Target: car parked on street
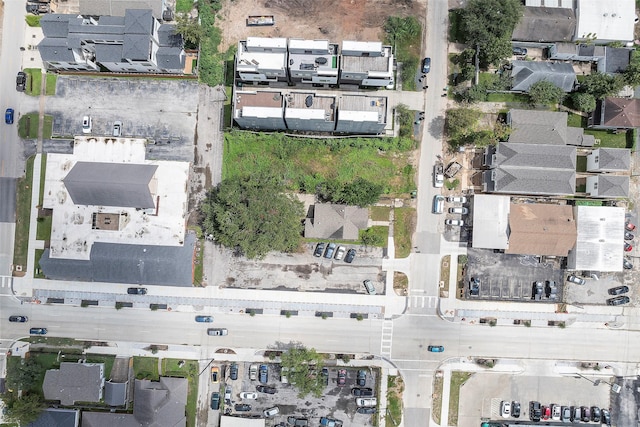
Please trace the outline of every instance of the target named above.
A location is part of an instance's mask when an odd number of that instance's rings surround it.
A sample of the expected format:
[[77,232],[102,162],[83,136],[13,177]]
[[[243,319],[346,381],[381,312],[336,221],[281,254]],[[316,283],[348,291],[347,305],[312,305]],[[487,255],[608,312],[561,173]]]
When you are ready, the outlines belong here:
[[357,371],[357,374],[356,385],[360,387],[364,387],[366,384],[366,370],[361,369]]
[[442,346],[437,346],[429,345],[426,349],[430,352],[440,353],[438,352],[444,352],[444,347]]
[[353,388],[352,391],[352,395],[356,397],[369,397],[373,396],[373,390],[370,388]]
[[629,287],[625,285],[621,285],[623,286],[619,286],[612,288],[608,289],[608,294],[611,295],[620,295],[629,292]]
[[257,393],[253,392],[241,392],[239,395],[240,399],[247,400],[253,400],[257,399],[258,395]]
[[327,247],[326,252],[325,250],[324,258],[329,259],[331,259],[333,256],[336,249],[336,244],[334,243],[330,243]]
[[343,246],[338,246],[334,258],[336,260],[342,260],[343,256],[344,257],[346,250],[347,249]]
[[624,235],[624,239],[629,241],[634,239],[636,237],[631,232],[625,231]]
[[626,242],[624,244],[624,250],[625,252],[629,252],[633,250],[633,246],[630,244]]
[[215,384],[215,383],[219,383],[220,372],[220,368],[216,366],[212,367],[211,368],[211,382]]
[[462,227],[464,226],[464,222],[463,220],[455,219],[446,219],[445,221],[445,225]]
[[447,198],[447,202],[452,203],[459,203],[463,204],[466,203],[467,200],[465,196],[448,196]]
[[9,322],[18,322],[23,323],[28,321],[28,317],[26,316],[19,316],[15,315],[17,316],[10,316],[9,318]]
[[517,401],[512,401],[511,408],[511,413],[514,418],[519,418],[521,414],[521,406],[519,402]]
[[314,253],[314,256],[317,257],[322,257],[323,254],[325,249],[325,243],[323,242],[319,242],[316,246]]
[[432,209],[432,213],[437,214],[442,214],[444,210],[444,204],[445,200],[444,196],[439,195],[435,195],[433,201]]
[[279,414],[280,412],[278,407],[277,406],[270,408],[266,409],[263,411],[263,415],[267,418],[270,418],[275,416]]
[[614,306],[622,305],[626,304],[630,302],[630,298],[627,296],[617,296],[619,297],[611,298],[606,300],[607,305]]
[[228,330],[225,328],[211,328],[207,329],[207,334],[210,336],[224,336],[228,335]]
[[269,383],[268,382],[268,366],[265,364],[261,364],[259,367],[259,382],[263,384]]
[[212,410],[219,410],[220,402],[220,394],[217,392],[213,392],[211,396],[211,401],[210,405]]
[[13,124],[14,122],[14,109],[10,108],[7,108],[5,112],[5,123],[8,124]]
[[367,294],[372,295],[376,295],[376,291],[372,281],[367,279],[363,283]]
[[46,335],[48,331],[47,330],[46,328],[30,328],[30,329],[29,333],[32,335]]
[[449,213],[454,214],[460,214],[464,215],[468,214],[469,211],[468,208],[464,207],[450,207],[448,210]]
[[356,256],[356,250],[352,248],[348,250],[346,256],[344,260],[347,263],[352,263]]
[[213,322],[213,318],[212,316],[198,315],[199,316],[195,316],[195,321],[199,323],[209,323]]
[[430,72],[431,60],[431,58],[429,57],[425,57],[422,62],[422,65],[421,70],[423,74],[426,74]]
[[582,278],[575,275],[570,275],[567,277],[567,281],[573,283],[580,285],[585,285],[586,283],[586,281]]
[[344,386],[346,383],[346,379],[347,373],[345,369],[340,369],[339,371],[338,369],[337,384],[339,386]]
[[25,91],[26,87],[26,82],[27,78],[26,73],[22,72],[24,71],[20,71],[17,73],[16,82],[16,90],[19,91]]
[[632,223],[629,221],[628,220],[625,224],[625,229],[628,231],[633,232],[636,228],[636,226]]
[[238,366],[236,363],[232,363],[230,369],[230,379],[235,381],[238,377]]
[[500,407],[500,413],[503,418],[510,418],[511,414],[511,402],[509,401],[502,401]]
[[147,288],[141,287],[131,287],[127,289],[127,293],[131,295],[146,295],[147,293]]
[[266,386],[262,385],[258,385],[257,387],[256,385],[256,390],[259,392],[267,394],[275,394],[277,393],[277,389],[274,387]]
[[625,257],[623,260],[623,268],[626,269],[633,269],[633,265],[629,259]]

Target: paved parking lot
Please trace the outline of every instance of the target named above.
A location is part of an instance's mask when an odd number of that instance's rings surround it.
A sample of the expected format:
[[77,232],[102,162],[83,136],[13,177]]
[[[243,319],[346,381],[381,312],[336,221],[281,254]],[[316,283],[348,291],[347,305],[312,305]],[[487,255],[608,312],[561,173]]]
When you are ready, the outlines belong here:
[[531,301],[533,284],[537,281],[556,281],[558,300],[542,298],[541,302],[554,302],[561,301],[564,284],[564,272],[557,263],[550,262],[540,263],[537,258],[527,255],[510,255],[499,253],[495,253],[491,250],[468,248],[468,262],[465,274],[465,295],[469,298],[469,278],[480,278],[480,289],[479,296],[473,298],[497,300]]
[[355,260],[350,264],[343,261],[314,257],[313,250],[315,243],[305,244],[305,252],[292,254],[276,253],[269,254],[262,260],[250,260],[244,257],[234,257],[224,249],[205,250],[205,256],[212,260],[205,260],[207,284],[246,289],[266,289],[312,291],[327,291],[349,293],[366,293],[363,284],[363,280],[371,280],[378,294],[384,294],[384,275],[382,269],[382,249],[362,246],[344,245],[348,248],[354,248],[358,251]]
[[599,280],[585,277],[586,285],[582,286],[571,283],[565,283],[565,302],[576,305],[601,305],[605,304],[606,300],[615,297],[608,294],[608,290],[615,287],[625,285],[629,286],[629,292],[623,295],[628,296],[631,300],[631,305],[637,299],[635,285],[640,277],[640,272],[625,272],[623,273],[602,273],[598,275]]
[[[345,386],[337,386],[336,381],[338,368],[329,366],[329,383],[321,397],[316,399],[312,394],[299,399],[297,390],[292,384],[285,384],[281,383],[280,366],[272,363],[268,364],[268,385],[277,389],[277,394],[258,393],[257,400],[240,400],[239,395],[242,391],[256,392],[256,386],[261,383],[249,380],[249,370],[251,363],[238,362],[238,378],[235,382],[229,379],[230,363],[226,364],[225,375],[226,384],[232,388],[232,399],[231,404],[225,404],[225,412],[238,415],[263,417],[262,411],[275,406],[279,408],[280,414],[269,420],[267,425],[275,425],[282,421],[286,423],[288,415],[308,419],[310,427],[318,425],[321,417],[329,417],[342,420],[345,426],[365,426],[372,425],[372,415],[356,414],[355,398],[351,394],[351,388],[355,386],[357,369],[347,369],[347,381]],[[377,370],[367,370],[367,377],[366,386],[377,390]],[[232,409],[236,403],[251,404],[251,410],[247,412],[237,412]]]
[[[57,80],[56,93],[54,97],[47,97],[45,113],[54,116],[53,137],[70,137],[74,135],[82,135],[82,116],[89,115],[92,119],[92,130],[90,134],[104,136],[112,135],[114,121],[122,121],[122,137],[140,137],[150,139],[147,151],[149,158],[168,160],[194,161],[193,147],[198,108],[198,81],[181,79],[175,80],[135,78],[97,78],[81,76],[59,76]],[[53,140],[45,144],[45,150],[67,152],[72,147],[67,143]]]
[[476,373],[461,387],[460,394],[459,414],[458,427],[477,427],[480,423],[481,418],[488,418],[494,420],[501,420],[500,411],[500,404],[502,400],[517,401],[521,402],[521,415],[518,421],[525,422],[529,420],[529,401],[538,401],[543,405],[548,406],[555,403],[564,406],[597,406],[601,408],[610,408],[610,387],[602,381],[597,387],[590,380],[597,379],[585,376],[589,379],[569,377],[514,375],[483,373]]

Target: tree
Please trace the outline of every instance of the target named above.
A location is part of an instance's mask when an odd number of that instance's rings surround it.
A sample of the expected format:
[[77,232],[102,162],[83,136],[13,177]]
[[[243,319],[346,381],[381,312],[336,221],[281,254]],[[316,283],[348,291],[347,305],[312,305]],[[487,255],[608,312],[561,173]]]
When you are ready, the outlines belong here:
[[382,185],[374,183],[359,177],[350,183],[342,183],[336,180],[327,180],[318,187],[317,195],[321,200],[342,204],[357,205],[363,207],[374,203],[379,199],[380,195],[384,189]]
[[204,215],[203,227],[207,234],[212,234],[217,241],[227,247],[237,249],[249,258],[262,258],[270,251],[292,252],[298,248],[302,229],[301,220],[303,216],[303,207],[300,201],[283,193],[282,183],[274,177],[263,174],[258,174],[245,177],[238,177],[225,180],[209,193],[201,208]]
[[452,58],[452,62],[456,65],[457,71],[456,82],[458,83],[466,81],[473,79],[475,72],[474,59],[475,55],[475,51],[472,49],[466,49],[460,53]]
[[384,30],[388,37],[389,43],[395,46],[397,42],[406,41],[418,35],[421,30],[421,26],[418,20],[413,16],[404,17],[404,18],[397,16],[389,16],[384,25]]
[[545,80],[541,80],[531,85],[528,92],[531,104],[558,104],[565,98],[565,92],[560,88],[551,82]]
[[197,20],[192,20],[185,16],[179,15],[176,18],[175,32],[182,36],[187,43],[193,45],[197,46],[204,34],[204,30],[200,25]]
[[34,421],[39,417],[42,410],[42,404],[41,397],[37,394],[23,394],[22,397],[10,401],[7,410],[7,416],[11,421],[21,425],[26,425]]
[[481,111],[469,108],[459,108],[457,109],[453,109],[447,110],[445,124],[448,136],[455,138],[464,135],[474,129],[481,115]]
[[321,374],[324,362],[322,356],[317,353],[315,349],[308,349],[301,345],[297,345],[284,352],[281,355],[281,363],[282,369],[286,369],[290,383],[295,385],[298,390],[300,399],[310,393],[317,397],[321,397],[325,387],[323,375]]
[[30,358],[28,359],[21,359],[22,364],[14,363],[7,364],[7,388],[14,390],[28,390],[33,389],[45,369],[34,359]]
[[640,55],[634,49],[632,56],[631,61],[626,70],[624,71],[623,76],[626,83],[633,86],[637,86],[640,85]]
[[625,83],[623,78],[619,75],[613,75],[613,76],[606,74],[597,72],[586,76],[580,85],[580,92],[591,94],[597,99],[604,99],[605,97],[617,94],[623,88]]
[[363,245],[368,246],[384,246],[386,242],[386,237],[379,233],[377,233],[375,228],[371,227],[360,231],[360,239]]
[[596,106],[596,100],[594,96],[588,93],[576,92],[571,95],[571,100],[574,107],[576,109],[583,112],[591,112],[595,110]]

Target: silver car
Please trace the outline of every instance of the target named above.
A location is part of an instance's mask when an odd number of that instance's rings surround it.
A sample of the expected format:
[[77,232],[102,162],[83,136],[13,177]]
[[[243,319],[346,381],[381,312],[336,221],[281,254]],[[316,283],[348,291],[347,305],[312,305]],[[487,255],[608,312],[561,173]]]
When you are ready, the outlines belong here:
[[375,287],[371,281],[371,280],[366,279],[363,283],[366,290],[369,295],[375,295],[376,293]]

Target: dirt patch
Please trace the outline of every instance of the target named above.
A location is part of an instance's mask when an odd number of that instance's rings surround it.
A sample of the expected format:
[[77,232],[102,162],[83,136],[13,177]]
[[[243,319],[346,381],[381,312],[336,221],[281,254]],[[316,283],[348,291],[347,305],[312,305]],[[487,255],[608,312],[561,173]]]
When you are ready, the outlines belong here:
[[393,287],[396,295],[402,296],[406,296],[408,293],[408,277],[404,273],[398,272],[394,272],[394,280]]
[[[383,40],[384,36],[382,27],[391,10],[395,16],[424,16],[424,6],[412,0],[234,0],[226,2],[219,14],[218,25],[222,31],[223,36],[219,51],[225,51],[240,40],[245,40],[248,36],[267,37],[283,37],[313,39],[325,39],[335,43],[340,43],[344,40],[370,41]],[[248,15],[274,15],[276,24],[270,27],[247,27],[245,23]]]

